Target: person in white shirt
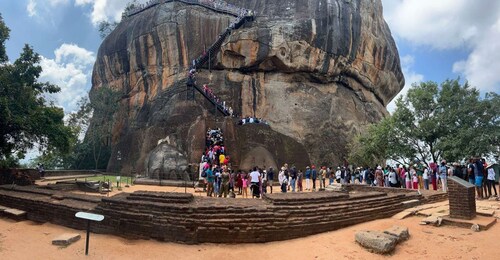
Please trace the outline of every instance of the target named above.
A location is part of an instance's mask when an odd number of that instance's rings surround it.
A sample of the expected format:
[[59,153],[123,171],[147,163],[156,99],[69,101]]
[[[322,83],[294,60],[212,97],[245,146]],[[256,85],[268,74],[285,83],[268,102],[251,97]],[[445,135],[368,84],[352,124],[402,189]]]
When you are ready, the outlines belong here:
[[496,175],[492,165],[489,165],[487,168],[487,178],[486,183],[487,185],[488,197],[491,197],[491,189],[492,185],[495,193],[495,195],[493,196],[497,197],[499,197],[498,196],[495,183],[495,179]]
[[425,190],[429,190],[429,171],[427,167],[424,167],[423,177],[424,187]]
[[388,174],[389,183],[391,187],[398,187],[397,175],[393,168],[391,168],[390,171],[389,176]]

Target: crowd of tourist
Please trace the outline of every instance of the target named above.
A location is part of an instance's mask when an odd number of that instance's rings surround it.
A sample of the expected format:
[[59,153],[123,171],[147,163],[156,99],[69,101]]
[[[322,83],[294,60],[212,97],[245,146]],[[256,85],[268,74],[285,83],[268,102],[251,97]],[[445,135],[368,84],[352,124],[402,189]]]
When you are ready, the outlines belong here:
[[[329,185],[334,183],[343,184],[364,184],[372,186],[399,188],[418,190],[438,190],[447,191],[447,178],[454,176],[469,182],[476,186],[477,199],[498,198],[498,195],[495,182],[496,174],[492,166],[487,164],[483,158],[473,158],[466,164],[454,163],[450,164],[443,160],[438,164],[430,162],[428,166],[421,163],[417,163],[410,165],[381,166],[369,167],[355,167],[344,165],[333,167],[320,166],[317,170],[315,165],[307,166],[304,171],[294,166],[289,167],[286,163],[279,170],[277,174],[281,193],[323,190]],[[228,171],[228,190],[247,199],[249,188],[258,189],[257,193],[251,192],[252,195],[273,192],[273,182],[276,176],[273,168],[263,169],[256,167],[248,171],[239,170],[235,173],[223,164],[221,168],[214,171],[221,172]],[[216,188],[215,194],[219,196],[225,196],[224,188]],[[224,187],[224,179],[221,177],[220,181],[216,181],[216,185]]]
[[215,95],[213,91],[208,85],[209,84],[204,84],[202,88],[203,92],[210,98],[228,114],[231,116],[233,116],[234,111],[233,111],[232,107],[228,106],[225,101],[222,101],[219,97]]

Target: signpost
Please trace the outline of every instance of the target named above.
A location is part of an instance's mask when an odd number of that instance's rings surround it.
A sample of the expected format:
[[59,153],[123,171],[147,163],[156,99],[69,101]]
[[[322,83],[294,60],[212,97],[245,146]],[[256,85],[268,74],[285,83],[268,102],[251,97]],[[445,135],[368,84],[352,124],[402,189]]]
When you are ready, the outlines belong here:
[[85,255],[88,255],[89,240],[90,230],[90,225],[91,221],[95,221],[99,222],[103,220],[104,218],[104,216],[102,215],[84,212],[77,212],[75,215],[75,217],[88,220],[87,221],[87,229],[86,242]]

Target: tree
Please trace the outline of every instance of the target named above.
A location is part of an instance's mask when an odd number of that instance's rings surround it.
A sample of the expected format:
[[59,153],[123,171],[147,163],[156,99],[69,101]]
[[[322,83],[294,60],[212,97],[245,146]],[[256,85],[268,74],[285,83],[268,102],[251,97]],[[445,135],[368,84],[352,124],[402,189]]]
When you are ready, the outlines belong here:
[[405,97],[397,100],[396,109],[393,115],[370,127],[367,132],[354,139],[351,145],[351,159],[360,161],[360,157],[373,155],[381,158],[390,159],[406,164],[415,159],[427,164],[431,161],[437,162],[442,159],[450,161],[458,161],[469,157],[498,153],[500,145],[500,121],[499,96],[494,93],[488,93],[482,100],[477,89],[470,87],[468,83],[460,84],[460,79],[444,81],[440,86],[434,82],[425,82],[418,84],[414,84]]
[[29,45],[25,45],[19,58],[13,63],[8,63],[5,47],[5,42],[9,37],[9,30],[0,15],[0,159],[2,166],[10,167],[17,164],[18,159],[23,158],[28,149],[33,148],[35,143],[39,145],[40,149],[46,151],[58,150],[63,152],[69,150],[71,140],[74,136],[70,128],[64,125],[63,119],[64,115],[63,109],[56,106],[46,101],[44,95],[58,92],[60,88],[47,82],[43,83],[37,81],[42,70],[39,64],[40,57]]
[[118,101],[121,96],[119,92],[104,86],[90,92],[91,104],[93,113],[89,128],[86,134],[84,142],[87,144],[91,151],[93,160],[94,160],[95,169],[102,168],[106,168],[108,162],[111,155],[111,143],[112,129],[114,121],[114,115],[118,108]]
[[[99,34],[102,39],[106,38],[114,29],[118,26],[119,22],[113,22],[111,23],[107,21],[103,21],[99,22],[98,27]],[[134,1],[129,2],[122,13],[122,19],[126,18],[128,13],[133,10],[137,8],[139,5],[136,0],[132,0]]]
[[70,148],[66,151],[51,151],[45,152],[33,160],[32,166],[36,166],[38,163],[42,163],[48,169],[55,169],[59,168],[66,169],[94,169],[94,164],[87,155],[90,151],[87,144],[83,142],[84,137],[89,125],[92,114],[92,109],[89,102],[88,97],[82,97],[77,103],[79,108],[78,110],[67,115],[67,119],[65,125],[70,128],[73,134],[74,138],[71,139]]
[[102,39],[106,38],[116,27],[119,24],[116,22],[111,23],[107,21],[101,21],[100,23],[99,21],[98,28],[99,34],[101,38]]

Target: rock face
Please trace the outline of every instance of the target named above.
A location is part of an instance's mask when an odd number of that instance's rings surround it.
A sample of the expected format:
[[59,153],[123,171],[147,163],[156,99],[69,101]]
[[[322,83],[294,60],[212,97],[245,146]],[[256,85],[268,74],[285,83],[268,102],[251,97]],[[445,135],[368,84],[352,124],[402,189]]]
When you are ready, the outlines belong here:
[[[165,151],[157,146],[167,144],[169,153],[182,155],[178,165],[167,164],[174,168],[181,168],[184,163],[198,163],[204,147],[204,133],[207,127],[220,127],[226,131],[233,131],[234,138],[239,137],[227,147],[235,165],[247,166],[254,163],[255,154],[265,154],[262,159],[256,158],[255,164],[262,166],[264,159],[267,166],[277,166],[285,162],[294,163],[295,157],[284,157],[294,153],[301,153],[305,159],[296,163],[299,168],[309,163],[331,165],[341,163],[347,153],[346,143],[368,124],[376,122],[388,113],[384,107],[400,90],[404,84],[398,53],[388,27],[382,16],[381,0],[307,0],[229,0],[228,3],[254,10],[257,14],[255,21],[233,32],[225,41],[221,49],[208,69],[200,71],[197,76],[198,84],[207,84],[240,115],[261,117],[267,120],[272,128],[261,130],[280,139],[275,142],[263,141],[242,126],[235,126],[233,121],[214,118],[211,107],[199,94],[196,101],[186,101],[185,81],[190,63],[217,39],[234,18],[203,7],[176,2],[160,4],[123,20],[101,45],[93,73],[93,91],[106,86],[123,93],[119,110],[114,117],[112,142],[113,150],[107,170],[127,172],[133,168],[139,172],[152,171],[147,164],[157,151]],[[290,144],[286,149],[272,146]],[[118,150],[123,160],[116,161]],[[249,149],[247,141],[253,141]]]

